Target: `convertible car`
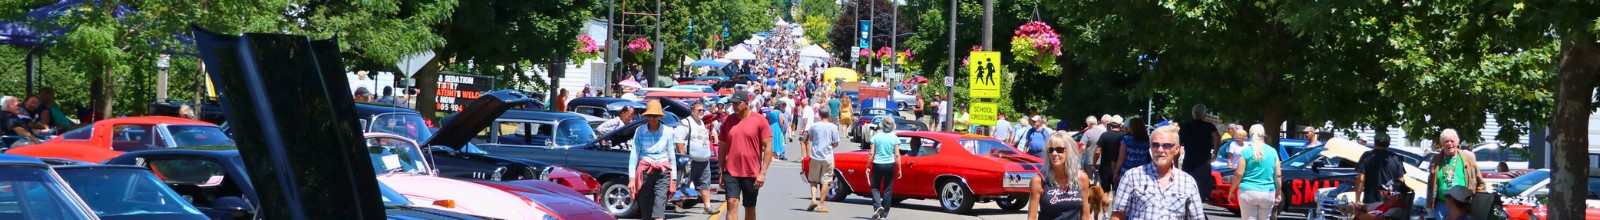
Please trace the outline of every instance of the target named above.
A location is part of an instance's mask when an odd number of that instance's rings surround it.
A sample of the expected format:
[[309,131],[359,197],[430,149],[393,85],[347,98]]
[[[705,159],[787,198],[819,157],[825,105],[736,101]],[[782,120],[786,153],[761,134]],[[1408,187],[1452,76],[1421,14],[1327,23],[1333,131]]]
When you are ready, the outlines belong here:
[[[398,107],[361,103],[356,103],[356,112],[365,131],[393,134],[414,140],[427,141],[427,151],[432,154],[439,176],[460,179],[479,179],[495,181],[534,180],[544,180],[557,183],[584,194],[594,194],[598,188],[598,182],[588,174],[571,169],[550,164],[542,161],[494,155],[480,150],[467,140],[487,126],[487,122],[453,125],[444,124],[438,132],[428,128],[420,114],[412,110]],[[479,105],[477,100],[462,110],[469,115],[498,115],[519,104],[522,96],[513,94],[508,91],[496,91],[482,94],[479,100],[483,103],[503,103],[498,105],[490,104]],[[460,126],[461,128],[451,128],[444,130],[448,126]],[[453,116],[445,119],[457,118]]]
[[[994,201],[1004,210],[1011,211],[1020,210],[1026,206],[1031,180],[1041,169],[1041,159],[1022,153],[996,139],[980,135],[936,132],[898,132],[901,143],[898,148],[904,156],[904,176],[895,181],[894,195],[897,201],[905,198],[924,199],[938,199],[942,210],[951,213],[968,213],[976,202]],[[866,196],[870,193],[867,169],[869,162],[867,150],[836,153],[834,183],[828,190],[828,201],[841,201],[851,194]]]
[[[1355,167],[1361,154],[1372,149],[1345,139],[1331,139],[1325,144],[1309,148],[1282,160],[1280,165],[1283,179],[1279,188],[1285,198],[1280,199],[1279,211],[1293,209],[1308,210],[1318,205],[1316,198],[1319,189],[1334,187],[1353,182],[1356,172]],[[1225,208],[1231,212],[1239,212],[1237,198],[1229,193],[1234,170],[1229,167],[1212,171],[1216,186],[1209,194],[1207,204]],[[1421,159],[1419,155],[1394,149],[1406,162],[1407,173],[1424,172],[1415,167],[1413,162]],[[1408,186],[1421,187],[1408,180]],[[1419,178],[1415,183],[1421,183]]]
[[96,215],[92,211],[91,207],[74,192],[63,179],[56,174],[49,165],[38,159],[5,154],[0,154],[0,204],[7,204],[0,207],[0,219],[95,219]]
[[129,151],[196,146],[234,146],[234,141],[221,130],[217,125],[205,122],[173,117],[157,116],[146,116],[109,119],[96,122],[92,125],[67,132],[41,144],[13,148],[4,153],[43,158],[59,158],[90,162],[101,162]]

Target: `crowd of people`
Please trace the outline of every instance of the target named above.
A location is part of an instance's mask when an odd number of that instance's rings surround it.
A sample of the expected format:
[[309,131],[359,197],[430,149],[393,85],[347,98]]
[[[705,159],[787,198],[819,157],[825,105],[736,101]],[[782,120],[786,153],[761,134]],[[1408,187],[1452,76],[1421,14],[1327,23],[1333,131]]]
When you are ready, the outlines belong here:
[[[1000,114],[994,126],[968,125],[962,106],[938,96],[924,100],[914,84],[896,89],[916,96],[917,102],[907,108],[913,120],[925,121],[935,131],[965,131],[989,135],[1043,160],[1046,168],[1033,180],[1027,206],[1029,219],[1206,219],[1203,206],[1216,186],[1210,163],[1224,157],[1234,171],[1227,192],[1237,199],[1243,219],[1272,219],[1283,195],[1281,161],[1289,155],[1266,142],[1268,134],[1262,125],[1219,124],[1203,104],[1192,107],[1190,121],[1150,126],[1150,119],[1109,114],[1086,117],[1082,129],[1069,128],[1064,119],[1050,127],[1051,119],[1037,112],[1019,116],[1015,124]],[[700,202],[710,204],[711,158],[719,163],[728,209],[703,208],[705,214],[724,214],[725,219],[756,219],[756,202],[774,160],[811,161],[801,171],[812,194],[805,211],[829,213],[824,197],[831,184],[834,150],[857,122],[850,99],[836,91],[835,83],[821,77],[825,64],[800,64],[795,58],[791,38],[777,35],[752,48],[758,59],[732,64],[747,83],[737,86],[731,94],[686,102],[694,112],[671,126],[663,125],[661,103],[651,99],[641,115],[648,124],[635,130],[630,167],[636,170],[629,184],[646,218],[663,219],[669,199],[683,186],[698,192]],[[1470,207],[1466,199],[1484,190],[1472,154],[1460,152],[1460,139],[1452,129],[1442,130],[1435,150],[1441,154],[1430,163],[1425,204],[1409,204],[1414,191],[1401,182],[1404,160],[1390,149],[1387,135],[1375,135],[1373,149],[1361,155],[1357,166],[1356,203],[1341,209],[1358,219],[1404,218],[1419,205],[1435,219],[1465,219]],[[894,182],[904,173],[893,129],[879,129],[862,137],[869,152],[869,181],[874,208],[868,219],[885,219],[889,214]],[[600,125],[597,130],[606,134],[634,121],[636,109],[625,108],[620,116]],[[882,117],[866,120],[883,128],[896,128],[894,118]],[[1312,127],[1305,129],[1308,148],[1323,144]],[[798,143],[803,155],[786,155],[787,142]],[[558,112],[570,95],[563,89],[553,105]],[[692,161],[684,166],[674,163],[676,155],[688,155]],[[576,96],[594,96],[596,92],[586,88]],[[774,33],[787,33],[787,27],[778,27]]]

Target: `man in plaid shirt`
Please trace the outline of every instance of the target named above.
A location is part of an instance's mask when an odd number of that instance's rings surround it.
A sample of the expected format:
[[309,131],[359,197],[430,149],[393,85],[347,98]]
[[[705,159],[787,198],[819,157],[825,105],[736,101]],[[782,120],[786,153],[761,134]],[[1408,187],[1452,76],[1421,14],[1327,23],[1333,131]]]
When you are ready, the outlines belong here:
[[1122,177],[1117,189],[1112,206],[1112,220],[1128,219],[1205,219],[1201,198],[1194,178],[1183,172],[1173,172],[1175,159],[1184,152],[1180,145],[1177,126],[1164,126],[1151,133],[1150,153],[1153,163],[1130,170]]

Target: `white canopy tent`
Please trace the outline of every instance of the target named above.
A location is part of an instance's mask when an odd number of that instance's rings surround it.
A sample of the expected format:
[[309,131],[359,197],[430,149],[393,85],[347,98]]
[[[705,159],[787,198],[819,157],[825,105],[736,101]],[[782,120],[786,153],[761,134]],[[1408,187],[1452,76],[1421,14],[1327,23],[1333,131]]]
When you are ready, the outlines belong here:
[[722,58],[732,60],[753,60],[757,58],[750,50],[743,48],[736,48],[722,57]]
[[806,57],[825,58],[831,57],[830,53],[829,53],[818,45],[811,45],[800,49],[799,55],[802,57]]

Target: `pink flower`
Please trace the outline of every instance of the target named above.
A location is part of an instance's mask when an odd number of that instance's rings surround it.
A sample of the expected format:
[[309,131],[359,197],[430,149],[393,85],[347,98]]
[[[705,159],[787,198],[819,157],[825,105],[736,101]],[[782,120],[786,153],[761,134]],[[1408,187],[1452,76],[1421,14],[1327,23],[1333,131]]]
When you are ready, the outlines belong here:
[[860,50],[858,54],[861,56],[871,56],[872,54],[872,52],[868,49],[864,48]]
[[646,39],[642,38],[635,38],[628,43],[627,48],[632,52],[637,53],[651,50],[653,46]]

